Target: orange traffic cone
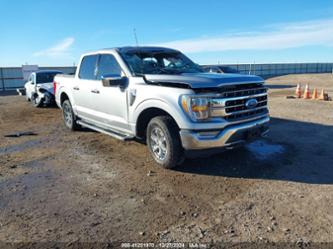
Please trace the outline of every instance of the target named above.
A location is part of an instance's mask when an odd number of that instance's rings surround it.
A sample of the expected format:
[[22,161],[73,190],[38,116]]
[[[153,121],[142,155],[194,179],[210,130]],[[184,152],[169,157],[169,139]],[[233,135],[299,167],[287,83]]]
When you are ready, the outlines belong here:
[[297,84],[297,87],[295,93],[297,98],[301,98],[301,88],[300,84]]
[[310,99],[310,93],[309,86],[307,83],[306,85],[303,97],[305,99]]
[[321,93],[318,99],[320,100],[324,100],[327,101],[328,99],[328,94],[326,93],[325,92],[323,88],[321,91]]
[[319,97],[318,96],[317,88],[314,88],[313,94],[312,95],[312,99],[315,100]]

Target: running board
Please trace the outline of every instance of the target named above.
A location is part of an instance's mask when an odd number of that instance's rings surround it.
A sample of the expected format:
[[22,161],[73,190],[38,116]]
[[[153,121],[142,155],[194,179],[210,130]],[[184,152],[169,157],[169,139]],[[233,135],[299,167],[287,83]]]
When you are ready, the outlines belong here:
[[81,120],[78,120],[77,123],[78,124],[84,127],[100,132],[111,136],[117,139],[124,141],[126,141],[134,139],[135,137],[130,135],[117,132],[109,130],[106,130],[102,128],[96,126],[85,122]]

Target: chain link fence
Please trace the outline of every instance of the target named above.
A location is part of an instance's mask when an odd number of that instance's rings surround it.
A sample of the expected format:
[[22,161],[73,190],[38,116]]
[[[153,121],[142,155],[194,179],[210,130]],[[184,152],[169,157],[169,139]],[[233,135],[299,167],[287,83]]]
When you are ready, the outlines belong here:
[[291,74],[296,74],[319,73],[332,73],[333,69],[333,63],[273,63],[271,64],[232,64],[214,65],[217,66],[228,66],[236,70],[242,74],[248,74],[257,75],[265,78],[284,75]]

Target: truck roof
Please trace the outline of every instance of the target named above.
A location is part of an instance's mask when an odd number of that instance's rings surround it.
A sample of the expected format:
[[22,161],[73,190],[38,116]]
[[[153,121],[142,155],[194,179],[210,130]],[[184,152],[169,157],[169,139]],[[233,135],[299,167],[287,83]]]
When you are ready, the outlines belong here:
[[126,53],[127,52],[180,52],[177,50],[173,49],[164,47],[148,46],[129,46],[127,47],[120,47],[116,48],[118,51]]
[[85,55],[97,53],[102,52],[107,52],[116,51],[121,53],[136,52],[143,52],[141,53],[150,52],[179,52],[179,51],[174,49],[162,47],[152,46],[124,46],[126,47],[121,47],[107,48],[91,51],[84,54]]

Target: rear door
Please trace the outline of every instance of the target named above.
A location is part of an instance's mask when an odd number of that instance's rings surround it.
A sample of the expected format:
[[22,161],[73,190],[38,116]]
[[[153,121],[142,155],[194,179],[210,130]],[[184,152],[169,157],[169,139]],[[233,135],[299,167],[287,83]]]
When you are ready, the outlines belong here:
[[96,113],[94,109],[95,109],[96,96],[93,95],[91,91],[95,88],[96,84],[100,81],[96,79],[97,69],[98,54],[93,54],[95,55],[90,55],[84,56],[81,62],[78,74],[78,78],[75,80],[72,91],[75,103],[75,108],[79,117],[91,122],[97,119]]

